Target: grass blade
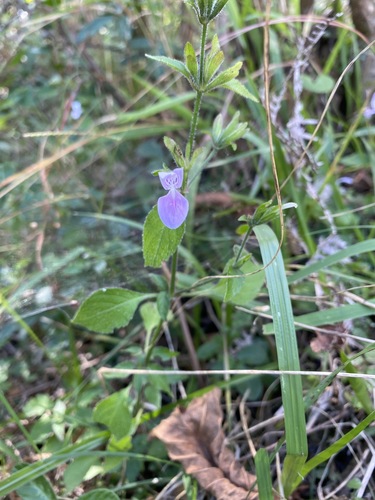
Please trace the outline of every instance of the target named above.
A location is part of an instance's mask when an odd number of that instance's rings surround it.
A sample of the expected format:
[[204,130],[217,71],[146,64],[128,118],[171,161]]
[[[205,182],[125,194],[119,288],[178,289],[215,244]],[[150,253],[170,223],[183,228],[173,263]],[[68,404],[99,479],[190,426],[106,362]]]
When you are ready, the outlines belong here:
[[74,457],[74,454],[80,452],[90,450],[99,446],[106,442],[109,436],[109,432],[105,431],[102,431],[76,444],[68,446],[45,460],[36,462],[21,469],[2,481],[0,481],[0,495],[5,495],[45,474]]
[[270,465],[269,456],[266,450],[262,448],[258,450],[255,456],[255,462],[257,481],[259,500],[272,500],[274,497],[272,490],[272,483],[270,471]]
[[[272,230],[266,225],[255,226],[254,231],[259,242],[265,271],[274,326],[279,369],[296,371],[300,370],[299,356],[294,325],[294,320],[284,265],[277,238]],[[300,376],[282,375],[281,380],[282,397],[284,409],[287,458],[284,464],[283,479],[286,494],[307,457],[307,442],[303,395],[302,390],[302,381]]]
[[288,278],[288,284],[293,283],[308,276],[321,270],[330,265],[338,263],[344,259],[350,257],[356,256],[362,253],[375,251],[375,239],[371,239],[350,246],[344,249],[322,259],[310,265],[303,268],[296,272]]

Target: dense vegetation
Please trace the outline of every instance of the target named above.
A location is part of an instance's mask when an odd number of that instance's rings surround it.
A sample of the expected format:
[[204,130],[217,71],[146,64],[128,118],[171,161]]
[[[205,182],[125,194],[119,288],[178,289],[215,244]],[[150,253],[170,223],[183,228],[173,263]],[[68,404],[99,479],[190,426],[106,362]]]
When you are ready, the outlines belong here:
[[[197,85],[173,59],[184,61],[192,73],[202,37],[194,7],[212,1],[142,0],[4,0],[0,7],[0,494],[8,498],[165,499],[258,498],[374,498],[374,330],[375,229],[374,224],[375,108],[373,32],[363,25],[365,10],[352,11],[346,2],[273,2],[229,0],[219,15],[208,24],[206,69],[223,62],[222,71],[232,68],[237,87],[223,81],[202,94],[199,117],[193,110],[204,81],[197,65]],[[187,220],[177,229],[166,229],[152,208],[165,193],[156,174],[163,166],[185,170],[181,192],[190,202]],[[277,375],[277,370],[300,371],[302,376]],[[197,116],[197,132],[190,123]]]

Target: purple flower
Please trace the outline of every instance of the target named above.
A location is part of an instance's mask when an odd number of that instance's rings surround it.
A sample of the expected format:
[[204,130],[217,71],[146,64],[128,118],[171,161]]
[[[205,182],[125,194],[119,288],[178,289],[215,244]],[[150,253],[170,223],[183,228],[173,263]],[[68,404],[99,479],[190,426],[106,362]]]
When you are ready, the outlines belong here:
[[167,195],[160,197],[157,204],[158,212],[160,218],[164,225],[170,229],[177,229],[185,220],[187,216],[189,207],[188,200],[177,190],[182,187],[184,173],[182,168],[177,168],[170,172],[159,172],[159,179],[164,189],[170,191]]
[[364,112],[363,115],[366,119],[370,119],[371,117],[375,115],[375,92],[374,92],[370,100],[368,107],[366,107]]

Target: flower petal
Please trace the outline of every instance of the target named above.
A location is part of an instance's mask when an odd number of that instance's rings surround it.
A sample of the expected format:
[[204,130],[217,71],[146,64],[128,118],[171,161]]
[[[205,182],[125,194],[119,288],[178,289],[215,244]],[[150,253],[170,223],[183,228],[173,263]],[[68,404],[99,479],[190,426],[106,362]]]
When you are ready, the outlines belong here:
[[164,225],[170,229],[177,229],[185,220],[187,216],[189,208],[189,203],[187,199],[180,193],[175,189],[171,188],[168,194],[164,196],[159,198],[157,203],[158,211],[159,216]]
[[170,172],[159,172],[159,178],[162,185],[164,189],[169,190],[173,188],[177,189],[181,188],[183,181],[183,168],[177,168]]

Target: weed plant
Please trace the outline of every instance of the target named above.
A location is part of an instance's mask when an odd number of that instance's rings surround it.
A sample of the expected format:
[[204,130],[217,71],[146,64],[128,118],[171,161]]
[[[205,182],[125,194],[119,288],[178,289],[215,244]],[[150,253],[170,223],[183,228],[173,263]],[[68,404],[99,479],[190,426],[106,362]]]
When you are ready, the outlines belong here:
[[6,498],[161,499],[374,498],[374,286],[374,86],[362,76],[371,73],[373,44],[370,34],[354,28],[346,2],[315,6],[308,17],[305,2],[288,2],[219,0],[78,2],[71,0],[4,1],[0,7],[0,207],[0,495]]

